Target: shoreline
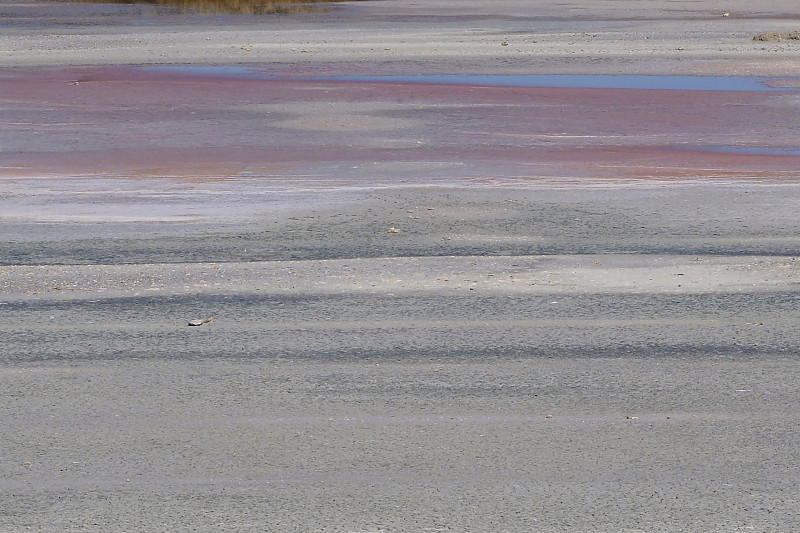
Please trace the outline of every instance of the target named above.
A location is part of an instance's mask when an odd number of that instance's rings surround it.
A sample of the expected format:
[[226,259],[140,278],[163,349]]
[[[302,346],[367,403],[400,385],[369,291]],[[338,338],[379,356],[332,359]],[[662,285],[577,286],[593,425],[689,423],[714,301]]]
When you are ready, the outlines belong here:
[[[598,1],[583,3],[578,11],[569,3],[553,5],[541,2],[506,2],[501,12],[493,12],[477,1],[462,3],[456,15],[447,1],[429,2],[423,5],[404,2],[361,2],[341,5],[329,14],[276,17],[215,17],[168,15],[140,6],[105,6],[21,1],[5,8],[10,31],[0,42],[0,64],[4,66],[176,64],[235,64],[274,63],[301,69],[305,66],[361,65],[372,75],[377,70],[411,73],[420,69],[432,74],[454,69],[461,73],[515,72],[636,74],[657,73],[741,73],[777,75],[800,75],[800,69],[793,59],[798,46],[792,41],[760,42],[751,40],[759,33],[796,30],[797,6],[786,0],[771,3],[769,10],[749,6],[737,12],[724,2],[672,2],[667,10],[657,2],[643,2],[634,7]],[[25,26],[25,21],[43,20],[51,35],[43,38],[37,26]]]

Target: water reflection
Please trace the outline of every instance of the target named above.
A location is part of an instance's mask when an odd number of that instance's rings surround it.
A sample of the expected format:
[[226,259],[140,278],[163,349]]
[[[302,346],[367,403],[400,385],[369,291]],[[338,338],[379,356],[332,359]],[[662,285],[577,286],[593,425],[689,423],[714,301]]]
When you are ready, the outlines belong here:
[[777,147],[755,146],[725,145],[716,145],[712,146],[702,146],[691,149],[713,152],[731,154],[755,155],[776,156],[800,156],[800,147]]
[[[66,0],[73,2],[131,4],[150,5],[176,8],[185,12],[200,13],[231,14],[261,15],[270,14],[293,14],[323,11],[326,6],[332,3],[356,0],[219,0]],[[49,0],[53,1],[66,1],[64,0]]]
[[[527,87],[613,89],[718,91],[785,92],[800,92],[800,80],[796,77],[774,78],[768,77],[732,76],[643,75],[500,75],[446,74],[442,75],[340,75],[294,78],[304,81],[329,81],[387,83],[409,83],[476,86],[489,87]],[[241,66],[157,66],[159,67],[144,67],[148,70],[187,75],[242,79],[274,79],[278,77],[275,73],[258,68]]]
[[774,86],[768,82],[786,80],[782,78],[774,78],[739,76],[644,75],[475,75],[450,74],[446,75],[435,75],[331,76],[326,79],[338,81],[373,82],[414,83],[500,87],[539,87],[564,88],[627,89],[691,90],[698,91],[783,91],[798,90],[791,86]]

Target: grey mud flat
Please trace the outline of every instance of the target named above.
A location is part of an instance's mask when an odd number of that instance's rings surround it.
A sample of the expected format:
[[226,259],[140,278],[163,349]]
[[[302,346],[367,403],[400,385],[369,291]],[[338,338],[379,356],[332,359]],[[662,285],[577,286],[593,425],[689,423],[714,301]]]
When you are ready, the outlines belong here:
[[[643,174],[608,165],[599,179],[565,179],[560,167],[545,179],[518,179],[518,160],[500,166],[503,145],[528,164],[528,147],[556,144],[568,155],[576,143],[610,143],[612,154],[627,154],[624,143],[725,146],[749,139],[793,152],[791,129],[770,130],[772,117],[792,124],[797,96],[722,98],[722,106],[675,123],[671,106],[651,124],[604,123],[604,108],[587,124],[568,106],[554,113],[573,121],[517,123],[512,136],[500,127],[519,119],[523,105],[500,98],[478,118],[430,106],[418,111],[420,97],[374,90],[370,98],[393,98],[404,113],[431,113],[418,123],[346,103],[364,98],[323,96],[275,103],[275,116],[245,132],[218,99],[195,115],[105,74],[96,80],[130,92],[80,93],[98,85],[79,81],[21,105],[38,82],[25,68],[158,64],[265,65],[298,73],[506,73],[798,75],[795,42],[752,42],[756,32],[796,30],[797,2],[779,1],[741,13],[723,2],[521,2],[433,1],[418,5],[400,0],[346,5],[328,18],[196,18],[136,6],[27,2],[0,4],[0,77],[19,92],[1,95],[0,192],[0,531],[398,532],[790,532],[800,530],[800,398],[796,376],[800,340],[799,181],[791,156],[756,159],[739,154],[675,165],[676,150],[631,152]],[[211,160],[247,133],[253,152],[286,153],[297,142],[321,159],[284,161],[266,186],[251,174],[222,175],[219,166],[137,168],[158,155],[152,132]],[[412,148],[420,138],[432,144],[426,160],[381,160],[357,147]],[[135,156],[129,175],[106,172],[127,158],[102,160],[102,147],[129,148]],[[354,147],[351,159],[324,159]],[[465,153],[464,161],[441,160],[451,153]],[[42,164],[38,175],[17,162]],[[70,160],[80,170],[55,172]],[[229,168],[246,165],[235,152]]]
[[[799,235],[792,208],[799,199],[794,187],[757,185],[731,188],[726,203],[710,201],[719,189],[699,186],[673,194],[660,189],[617,189],[396,191],[362,198],[339,225],[336,209],[306,208],[278,221],[283,242],[265,228],[193,240],[194,252],[178,229],[144,246],[140,237],[84,239],[86,227],[34,242],[42,257],[0,268],[3,325],[2,482],[1,530],[338,531],[789,531],[798,523],[796,438],[800,431],[800,400],[795,383],[800,291],[793,245]],[[240,242],[242,249],[270,245],[279,259],[238,258],[220,242]],[[288,257],[299,246],[292,236],[307,244],[307,257]],[[127,241],[132,261],[110,264],[106,257],[123,257]],[[186,321],[211,316],[214,322],[192,329]],[[620,226],[594,224],[591,217],[604,215]],[[180,261],[187,252],[209,261]]]

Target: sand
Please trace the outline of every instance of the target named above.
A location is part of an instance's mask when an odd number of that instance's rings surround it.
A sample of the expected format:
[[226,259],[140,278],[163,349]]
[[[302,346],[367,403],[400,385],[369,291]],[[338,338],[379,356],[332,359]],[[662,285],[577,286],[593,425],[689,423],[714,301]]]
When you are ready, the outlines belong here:
[[[800,525],[796,493],[800,402],[793,373],[798,351],[798,150],[795,132],[800,101],[794,90],[756,92],[466,87],[333,81],[331,74],[657,74],[797,76],[797,42],[753,42],[757,33],[794,31],[800,12],[793,1],[738,11],[723,2],[475,2],[398,0],[357,2],[325,14],[258,18],[184,15],[138,6],[21,2],[0,4],[0,421],[0,531],[518,532],[529,531],[795,531]],[[278,77],[251,81],[230,73],[146,69],[156,65],[250,66]],[[215,319],[195,328],[190,320]]]

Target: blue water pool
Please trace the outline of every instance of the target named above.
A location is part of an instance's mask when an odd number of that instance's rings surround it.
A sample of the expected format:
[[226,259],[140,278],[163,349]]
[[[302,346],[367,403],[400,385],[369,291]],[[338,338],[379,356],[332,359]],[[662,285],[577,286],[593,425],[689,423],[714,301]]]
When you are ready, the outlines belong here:
[[584,75],[562,74],[525,74],[503,75],[473,74],[404,75],[344,75],[301,77],[287,76],[254,67],[238,66],[150,66],[144,67],[147,71],[236,79],[242,79],[361,82],[378,83],[408,83],[497,87],[527,87],[616,89],[725,91],[793,91],[800,91],[800,78],[784,78],[736,76],[641,75]]

